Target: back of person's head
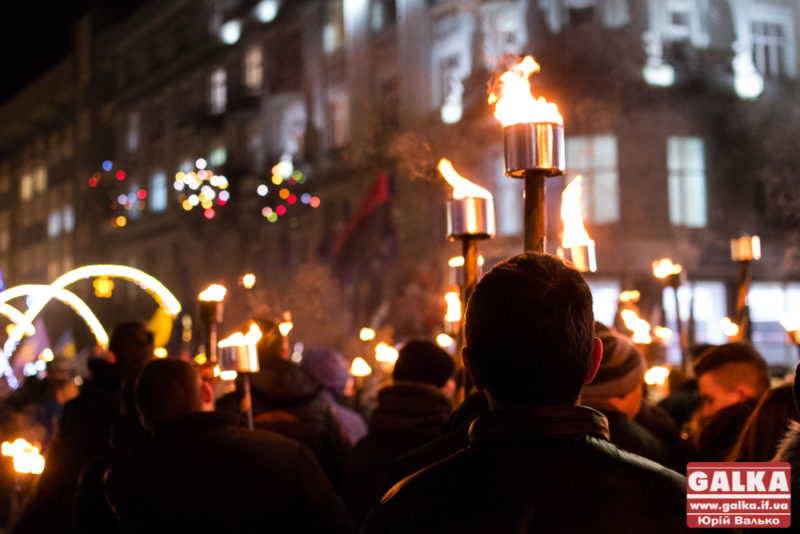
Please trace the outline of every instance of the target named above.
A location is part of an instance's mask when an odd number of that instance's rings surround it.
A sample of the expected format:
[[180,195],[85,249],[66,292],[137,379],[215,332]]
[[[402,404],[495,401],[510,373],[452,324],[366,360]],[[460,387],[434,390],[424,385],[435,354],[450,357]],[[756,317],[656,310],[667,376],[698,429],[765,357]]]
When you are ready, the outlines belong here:
[[271,319],[261,317],[252,319],[260,329],[262,336],[258,342],[257,347],[259,362],[263,362],[272,358],[280,358],[284,357],[284,338],[279,329],[279,323]]
[[159,359],[151,362],[141,372],[136,383],[136,402],[140,415],[148,421],[155,421],[185,416],[202,410],[202,399],[200,391],[200,377],[191,363],[176,359]]
[[584,385],[581,395],[584,400],[594,398],[602,399],[623,397],[642,385],[646,369],[645,360],[632,341],[626,336],[613,332],[599,323],[596,323],[596,332],[603,345],[603,357],[599,368],[591,383]]
[[321,382],[325,388],[335,395],[340,396],[344,395],[345,390],[349,377],[348,367],[345,359],[343,355],[337,351],[325,348],[312,348],[304,349],[301,361],[301,366]]
[[760,397],[769,387],[769,378],[767,364],[761,355],[750,343],[739,341],[709,348],[698,357],[694,364],[695,375],[699,378],[708,373],[713,373],[714,380],[724,391],[733,391],[741,385],[747,386],[753,393],[753,397]]
[[466,339],[470,360],[492,397],[504,405],[541,405],[574,404],[591,369],[594,328],[591,292],[581,274],[556,257],[546,254],[526,253],[503,261],[492,269],[481,279],[469,301],[466,313]]
[[435,344],[428,341],[417,341],[407,342],[400,350],[393,371],[393,379],[396,381],[428,383],[437,387],[443,387],[451,377],[454,371],[454,363],[452,357],[445,351]]
[[108,348],[125,376],[136,375],[147,363],[153,359],[154,343],[153,333],[148,331],[143,324],[136,322],[128,322],[117,325],[110,336]]

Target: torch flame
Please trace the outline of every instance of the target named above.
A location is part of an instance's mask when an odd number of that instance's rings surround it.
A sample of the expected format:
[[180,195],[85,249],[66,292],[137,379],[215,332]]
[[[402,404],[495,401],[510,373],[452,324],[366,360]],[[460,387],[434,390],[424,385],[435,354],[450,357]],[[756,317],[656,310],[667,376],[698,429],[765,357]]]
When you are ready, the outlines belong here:
[[12,457],[14,469],[17,473],[26,474],[30,473],[35,474],[42,474],[46,460],[39,452],[39,448],[21,438],[17,438],[14,442],[3,442],[0,448],[2,455]]
[[720,327],[724,334],[728,337],[735,337],[739,332],[739,326],[735,323],[728,317],[724,317],[720,322]]
[[650,324],[646,321],[640,318],[636,312],[632,310],[622,310],[621,315],[626,327],[633,332],[633,342],[640,344],[648,344],[652,342],[652,339],[649,333],[650,329]]
[[200,301],[212,302],[221,302],[224,298],[227,291],[225,287],[219,284],[212,284],[200,293],[198,297]]
[[370,375],[372,372],[372,370],[368,363],[361,357],[356,357],[353,361],[350,368],[350,374],[355,377],[362,377]]
[[682,266],[677,264],[673,264],[670,258],[663,258],[663,259],[652,262],[654,275],[658,278],[665,278],[671,275],[679,274],[682,270]]
[[461,303],[459,293],[456,291],[451,291],[445,294],[445,299],[447,307],[445,318],[445,322],[459,322],[461,319]]
[[670,372],[669,368],[662,366],[654,366],[649,369],[645,374],[644,379],[645,383],[649,385],[657,385],[662,386],[665,384]]
[[550,123],[563,124],[563,120],[555,104],[549,103],[542,97],[535,99],[532,94],[529,79],[534,72],[538,72],[540,67],[531,56],[526,56],[521,62],[499,77],[499,88],[493,89],[489,96],[488,103],[491,105],[496,103],[495,110],[495,117],[505,126],[522,123],[538,123],[546,122]]
[[582,178],[580,175],[575,177],[564,190],[562,194],[561,217],[564,224],[564,230],[562,236],[562,248],[568,248],[584,246],[595,244],[589,236],[584,226],[583,222],[581,201],[582,189]]
[[375,351],[375,360],[380,363],[386,363],[393,364],[397,361],[399,354],[397,350],[393,347],[383,342],[377,344]]
[[492,194],[487,190],[471,182],[457,173],[449,160],[442,158],[438,164],[437,168],[442,175],[453,188],[453,199],[476,198],[492,199]]
[[218,346],[221,348],[233,346],[243,346],[254,345],[262,338],[262,333],[258,326],[254,323],[251,323],[249,331],[245,334],[240,332],[236,332],[230,336],[218,342]]
[[619,302],[638,302],[640,298],[640,292],[637,290],[627,290],[621,292],[619,296]]

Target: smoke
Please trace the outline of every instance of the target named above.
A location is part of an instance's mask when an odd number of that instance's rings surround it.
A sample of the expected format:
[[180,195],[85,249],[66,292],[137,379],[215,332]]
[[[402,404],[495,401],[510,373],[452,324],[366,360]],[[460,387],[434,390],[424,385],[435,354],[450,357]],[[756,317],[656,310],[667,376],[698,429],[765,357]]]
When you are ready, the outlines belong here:
[[418,179],[432,180],[436,176],[435,167],[437,161],[434,155],[430,145],[425,137],[414,132],[407,131],[399,133],[390,140],[387,152],[389,157],[396,162],[399,173],[406,176],[412,181]]

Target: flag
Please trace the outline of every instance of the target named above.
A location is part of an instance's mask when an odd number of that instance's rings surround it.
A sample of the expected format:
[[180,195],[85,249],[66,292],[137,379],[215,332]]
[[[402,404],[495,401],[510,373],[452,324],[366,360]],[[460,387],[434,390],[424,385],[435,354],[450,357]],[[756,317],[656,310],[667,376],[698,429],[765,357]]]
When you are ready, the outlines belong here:
[[388,172],[382,169],[358,207],[342,229],[335,237],[331,246],[331,253],[334,258],[339,256],[353,233],[361,222],[369,215],[382,205],[387,203],[390,197],[390,182]]

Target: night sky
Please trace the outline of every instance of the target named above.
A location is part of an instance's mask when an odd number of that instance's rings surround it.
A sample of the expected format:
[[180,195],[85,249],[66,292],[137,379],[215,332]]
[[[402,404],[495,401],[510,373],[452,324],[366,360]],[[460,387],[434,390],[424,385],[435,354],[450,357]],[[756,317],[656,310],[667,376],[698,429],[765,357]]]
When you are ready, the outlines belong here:
[[142,0],[0,0],[0,64],[0,103],[4,102],[70,54],[73,47],[72,36],[75,22],[89,9],[97,8],[103,13],[103,19],[112,22],[146,2]]

